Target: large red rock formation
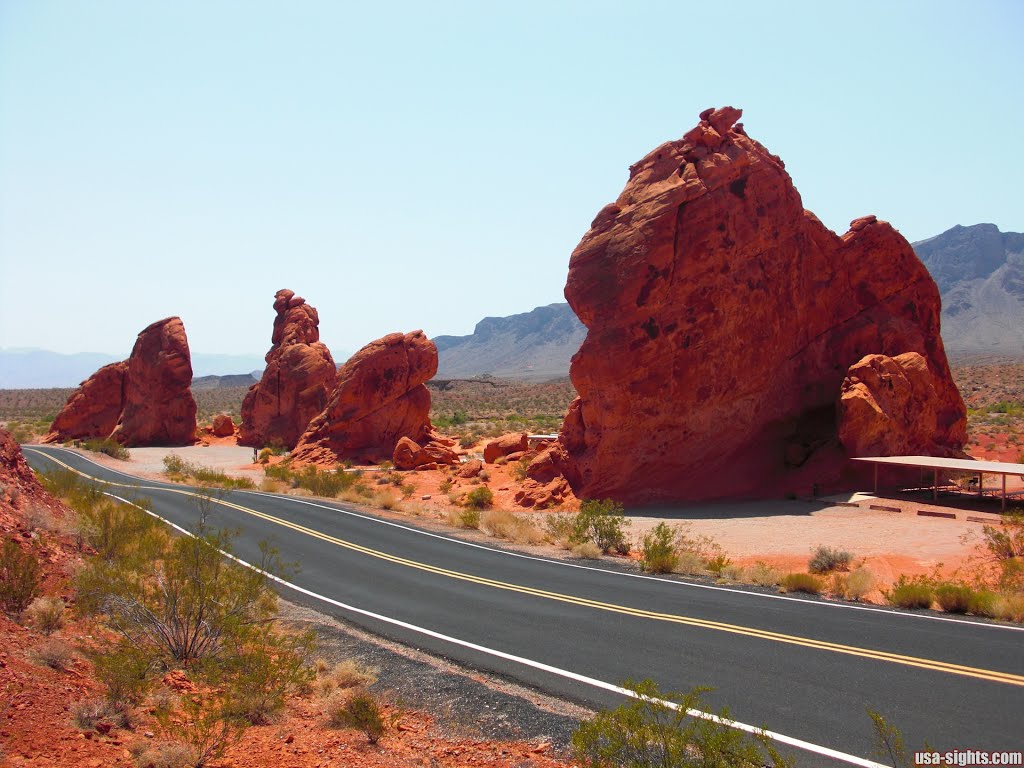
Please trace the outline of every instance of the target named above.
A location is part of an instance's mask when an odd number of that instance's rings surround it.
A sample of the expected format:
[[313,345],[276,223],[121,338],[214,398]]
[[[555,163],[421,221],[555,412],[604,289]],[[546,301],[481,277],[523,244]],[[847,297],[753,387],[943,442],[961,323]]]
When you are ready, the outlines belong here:
[[123,361],[103,366],[79,386],[58,414],[43,442],[63,442],[73,439],[100,438],[108,437],[116,426],[124,406],[124,386],[127,368],[127,363]]
[[437,349],[421,330],[406,334],[396,333],[388,335],[363,347],[338,372],[337,385],[324,411],[311,421],[292,454],[295,461],[326,465],[347,459],[370,462],[392,459],[397,444],[403,436],[421,446],[434,438],[429,418],[430,394],[424,385],[437,371]]
[[191,393],[192,369],[187,338],[182,321],[176,316],[152,324],[140,333],[128,360],[125,384],[125,405],[118,423],[110,437],[128,446],[168,446],[193,444],[196,437],[196,404]]
[[951,425],[944,423],[938,408],[952,396],[944,390],[950,383],[934,375],[927,362],[920,354],[910,352],[895,357],[873,354],[865,357],[850,368],[843,382],[838,414],[838,435],[849,456],[923,455],[938,456],[961,456],[958,448],[966,442],[965,422],[959,421]]
[[176,316],[152,324],[139,333],[129,360],[104,366],[83,383],[72,395],[51,426],[46,443],[74,439],[111,437],[126,446],[185,445],[195,442],[196,422],[196,405],[191,393],[192,370],[187,339],[182,321]]
[[336,366],[329,350],[319,339],[317,310],[289,290],[283,289],[275,294],[274,308],[277,313],[274,322],[271,348],[265,357],[267,365],[260,381],[249,389],[242,404],[242,422],[239,429],[239,444],[261,446],[276,442],[289,449],[293,448],[313,417],[323,411],[335,383]]
[[963,445],[965,409],[951,378],[939,333],[939,296],[936,285],[899,232],[870,216],[854,221],[849,231],[838,237],[805,209],[781,160],[745,134],[736,109],[727,107],[702,113],[700,124],[679,139],[660,146],[630,168],[630,179],[617,201],[602,208],[571,258],[565,296],[589,332],[570,369],[578,396],[562,428],[560,467],[580,498],[609,497],[632,503],[798,492],[836,487],[848,462],[837,436],[837,401],[849,367],[868,354],[919,353],[935,380],[935,447],[953,451]]

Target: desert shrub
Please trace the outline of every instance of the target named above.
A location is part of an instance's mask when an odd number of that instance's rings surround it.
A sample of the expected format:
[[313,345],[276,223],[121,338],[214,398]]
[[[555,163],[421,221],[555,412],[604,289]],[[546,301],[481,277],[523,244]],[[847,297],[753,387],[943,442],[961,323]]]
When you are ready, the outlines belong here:
[[992,602],[991,611],[991,615],[996,618],[1008,621],[1019,622],[1024,622],[1024,593],[1016,593],[1012,594],[1002,593],[995,596]]
[[86,450],[93,452],[102,453],[116,459],[123,460],[127,460],[131,457],[128,449],[116,441],[110,438],[104,438],[102,439],[86,439],[81,442],[81,446]]
[[307,663],[315,641],[312,632],[297,634],[287,634],[274,631],[269,624],[259,628],[257,637],[247,637],[233,649],[221,674],[228,673],[232,695],[225,700],[224,715],[233,718],[241,718],[253,725],[268,724],[284,710],[287,694],[306,689],[315,677],[314,669]]
[[451,491],[454,486],[454,483],[451,478],[445,478],[439,485],[439,492],[443,494],[447,494]]
[[781,580],[780,585],[782,592],[802,592],[810,594],[820,594],[823,587],[821,580],[813,574],[798,572],[786,574]]
[[254,481],[247,477],[235,477],[229,476],[221,470],[194,464],[174,454],[168,454],[164,458],[165,473],[171,478],[177,480],[191,479],[205,486],[212,486],[229,489],[251,489],[256,487]]
[[745,569],[738,565],[730,562],[720,569],[719,575],[722,579],[739,582],[742,581],[745,575]]
[[132,751],[136,764],[145,768],[185,768],[190,765],[192,753],[187,745],[175,742],[160,742],[156,743],[145,742],[138,744],[138,749]]
[[357,689],[347,696],[335,695],[328,700],[327,713],[329,724],[335,727],[349,728],[361,731],[370,743],[375,745],[386,732],[391,722],[385,718],[383,709],[375,697],[367,689]]
[[689,550],[679,550],[677,553],[677,559],[673,571],[679,574],[695,576],[702,575],[706,575],[708,571],[705,564],[705,560],[698,554]]
[[963,614],[968,612],[973,591],[970,587],[964,584],[948,583],[941,583],[935,587],[934,594],[936,601],[945,612]]
[[[723,569],[729,566],[731,562],[721,546],[712,537],[705,535],[691,536],[684,526],[676,526],[675,531],[677,552],[679,553],[681,563],[685,562],[688,572],[695,575],[700,574],[713,573],[719,576]],[[699,560],[699,566],[695,563]]]
[[389,492],[383,492],[385,493],[380,493],[375,496],[375,504],[385,510],[392,510],[399,507],[399,502],[395,495]]
[[122,708],[138,705],[143,699],[151,687],[154,664],[151,655],[129,644],[123,642],[102,650],[92,655],[95,676],[104,685],[106,699],[112,706]]
[[545,536],[552,543],[568,549],[572,546],[570,541],[573,530],[573,520],[574,516],[566,514],[553,514],[547,516],[545,520]]
[[270,459],[274,454],[272,450],[264,446],[258,453],[257,459],[259,464],[265,465],[269,464]]
[[527,471],[531,460],[527,459],[520,459],[520,460],[512,464],[510,468],[510,474],[512,478],[518,481],[522,481],[528,478]]
[[93,730],[99,722],[104,721],[121,726],[127,725],[127,719],[122,711],[105,699],[101,698],[93,698],[72,703],[70,710],[72,721],[75,726],[84,731]]
[[625,520],[621,504],[610,499],[603,500],[587,500],[582,502],[580,510],[574,517],[570,542],[576,545],[590,540],[597,545],[603,552],[614,551],[624,554],[628,553],[629,546],[624,533]]
[[29,623],[45,635],[49,636],[64,626],[64,618],[65,604],[63,600],[53,597],[40,597],[34,599],[24,611],[23,616]]
[[5,538],[0,549],[0,609],[10,614],[20,613],[29,605],[38,592],[42,576],[39,561],[34,553],[19,546],[14,540]]
[[721,577],[724,571],[731,565],[731,559],[725,554],[720,552],[705,561],[705,565],[710,572]]
[[184,696],[179,699],[176,708],[157,708],[156,715],[160,728],[168,740],[186,745],[188,756],[188,764],[194,768],[202,768],[210,762],[222,757],[227,748],[238,741],[248,724],[244,718],[230,713],[226,693],[216,690],[201,697]]
[[818,546],[809,561],[808,568],[811,573],[822,574],[838,570],[848,570],[853,557],[850,552],[825,546]]
[[507,510],[488,510],[481,513],[480,530],[489,535],[519,543],[534,544],[543,540],[543,535],[533,524],[530,520],[515,514]]
[[489,508],[493,502],[493,492],[485,486],[481,486],[472,490],[466,495],[464,505],[470,509],[481,510]]
[[591,541],[585,541],[571,546],[570,552],[574,557],[582,559],[599,559],[603,551],[598,545]]
[[416,490],[415,486],[411,484],[402,484],[399,489],[404,499],[408,499],[412,497]]
[[660,522],[643,538],[641,550],[641,566],[643,570],[655,573],[670,573],[677,565],[679,558],[675,548],[675,537],[671,528],[664,522]]
[[860,600],[874,588],[875,584],[875,578],[871,571],[863,567],[860,567],[851,572],[846,579],[846,587],[844,596],[848,599],[855,600]]
[[[624,685],[638,696],[615,709],[600,712],[592,719],[582,722],[572,736],[572,747],[577,760],[589,768],[686,768],[690,767],[745,768],[752,766],[791,766],[790,762],[778,754],[767,737],[758,733],[748,735],[723,723],[729,716],[727,709],[712,714],[703,703],[700,696],[709,689],[697,688],[688,693],[662,693],[651,679],[637,683],[628,680]],[[694,710],[705,712],[710,717],[691,717],[687,713]]]
[[461,528],[470,529],[478,529],[480,524],[481,513],[479,509],[468,507],[466,508],[452,510],[449,514],[449,521],[454,525]]
[[745,578],[754,584],[762,586],[776,586],[781,582],[782,576],[781,572],[771,567],[766,563],[762,561],[757,561],[754,565],[747,568],[744,574]]
[[44,641],[32,651],[32,656],[36,662],[59,671],[64,670],[70,665],[73,655],[70,647],[62,641],[55,639],[49,639]]
[[977,616],[982,616],[992,618],[996,617],[995,607],[998,597],[997,593],[984,589],[972,590],[968,598],[968,612]]
[[319,689],[323,695],[328,695],[337,690],[343,690],[355,688],[367,688],[376,682],[379,672],[377,668],[363,665],[354,660],[346,660],[335,664],[333,668],[320,670]]
[[930,608],[934,597],[934,587],[931,580],[924,576],[909,577],[902,574],[889,591],[883,593],[889,603],[897,607],[908,609]]

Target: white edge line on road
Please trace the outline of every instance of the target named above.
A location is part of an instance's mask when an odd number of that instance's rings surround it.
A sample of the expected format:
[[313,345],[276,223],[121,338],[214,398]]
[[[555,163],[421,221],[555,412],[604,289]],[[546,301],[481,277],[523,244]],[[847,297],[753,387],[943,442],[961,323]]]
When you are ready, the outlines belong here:
[[[310,506],[347,515],[371,522],[404,530],[412,533],[490,552],[570,568],[574,568],[614,576],[653,581],[681,588],[686,587],[789,602],[812,608],[820,607],[860,611],[901,619],[919,619],[959,624],[977,628],[1024,632],[1024,626],[967,620],[944,616],[914,613],[847,603],[818,601],[778,594],[773,594],[717,585],[705,584],[613,570],[552,559],[493,547],[425,530],[344,508],[337,502],[338,506],[330,506],[282,494],[275,494],[257,491],[234,489],[236,492],[271,498]],[[122,475],[138,482],[162,482],[148,480],[109,468],[80,453],[55,446],[45,446],[67,451],[100,468]],[[174,484],[163,483],[167,488],[155,487],[154,490],[174,490]],[[40,455],[47,456],[46,452],[34,451]]]
[[[523,657],[518,656],[460,639],[406,622],[352,606],[301,587],[263,570],[228,552],[218,550],[224,556],[290,589],[342,609],[449,643],[591,686],[632,698],[646,699],[629,689]],[[692,717],[704,719],[755,735],[760,734],[778,743],[865,768],[889,768],[883,764],[799,739],[722,717],[702,710],[686,709],[685,714]],[[194,537],[195,534],[173,523],[150,510],[112,493],[104,492],[110,497],[140,510],[188,536]],[[683,709],[674,702],[657,699],[649,700],[677,711]]]

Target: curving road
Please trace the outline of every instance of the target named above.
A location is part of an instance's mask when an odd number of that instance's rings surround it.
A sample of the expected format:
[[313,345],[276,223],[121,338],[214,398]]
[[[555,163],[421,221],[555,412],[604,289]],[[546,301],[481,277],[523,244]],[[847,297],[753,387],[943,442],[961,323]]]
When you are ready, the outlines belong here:
[[[595,707],[622,703],[616,685],[627,679],[654,678],[664,691],[713,686],[705,700],[716,708],[727,705],[734,722],[769,729],[801,765],[872,765],[873,733],[866,709],[877,710],[902,730],[910,750],[926,741],[937,749],[1024,750],[1024,630],[1018,627],[846,605],[637,575],[610,568],[547,560],[477,545],[346,509],[342,504],[236,490],[225,494],[210,517],[211,524],[240,529],[234,553],[243,560],[258,561],[258,542],[269,540],[302,569],[280,588],[284,595],[397,640]],[[76,453],[55,447],[25,446],[26,459],[39,471],[63,465],[110,485],[108,492],[125,498],[136,492],[152,500],[157,515],[188,529],[197,517],[195,494],[183,486],[142,480],[103,467]]]

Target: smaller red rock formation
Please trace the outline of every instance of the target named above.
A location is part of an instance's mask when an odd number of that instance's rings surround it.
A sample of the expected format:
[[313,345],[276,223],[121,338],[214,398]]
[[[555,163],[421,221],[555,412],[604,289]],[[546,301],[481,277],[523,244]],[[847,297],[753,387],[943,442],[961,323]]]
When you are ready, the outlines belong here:
[[410,470],[430,468],[434,469],[442,465],[459,465],[459,457],[449,446],[437,440],[432,439],[422,446],[407,437],[402,437],[396,445],[392,460],[396,469],[403,470]]
[[51,426],[44,442],[56,442],[77,439],[110,437],[127,446],[163,445],[168,446],[193,444],[196,431],[196,405],[191,393],[192,370],[187,337],[180,317],[170,317],[152,324],[140,332],[128,361],[103,366],[73,393]]
[[125,384],[125,403],[119,422],[110,437],[127,446],[168,446],[193,444],[196,437],[196,405],[190,389],[193,374],[187,338],[181,318],[171,317],[151,324],[139,334],[127,365]]
[[507,457],[511,454],[527,452],[528,448],[528,433],[510,433],[501,436],[485,444],[484,451],[484,462],[493,463],[502,457]]
[[219,437],[229,437],[235,434],[235,425],[230,415],[224,413],[216,415],[213,420],[211,430],[213,435]]
[[335,382],[336,366],[328,348],[319,339],[317,310],[288,289],[281,289],[275,295],[274,307],[276,314],[272,337],[272,346],[265,358],[267,365],[260,381],[249,388],[242,405],[242,422],[239,429],[239,444],[257,447],[277,442],[289,449],[293,448],[313,417],[323,411]]
[[523,481],[521,487],[514,496],[515,502],[521,506],[541,509],[557,505],[569,499],[573,495],[564,473],[568,465],[568,461],[564,447],[558,442],[542,450],[530,463],[527,468],[527,479]]
[[295,462],[331,465],[346,459],[362,462],[392,460],[399,440],[405,436],[418,445],[436,441],[429,418],[430,393],[424,385],[437,371],[437,351],[435,345],[419,330],[406,334],[394,333],[366,345],[338,370],[337,385],[324,411],[314,418],[298,442],[292,455]]
[[74,439],[103,438],[108,437],[116,426],[124,406],[124,385],[127,363],[123,361],[104,366],[83,382],[70,397],[51,425],[49,433],[42,441],[46,443],[63,442]]
[[850,367],[842,386],[842,392],[838,408],[838,428],[839,438],[850,457],[869,456],[916,455],[959,457],[964,455],[962,451],[949,447],[966,444],[966,418],[949,419],[946,414],[956,411],[943,407],[954,397],[959,397],[952,385],[931,370],[926,359],[914,351],[893,357],[877,354],[867,355]]
[[483,469],[483,463],[479,460],[474,459],[463,464],[457,474],[459,478],[469,479],[478,476]]

